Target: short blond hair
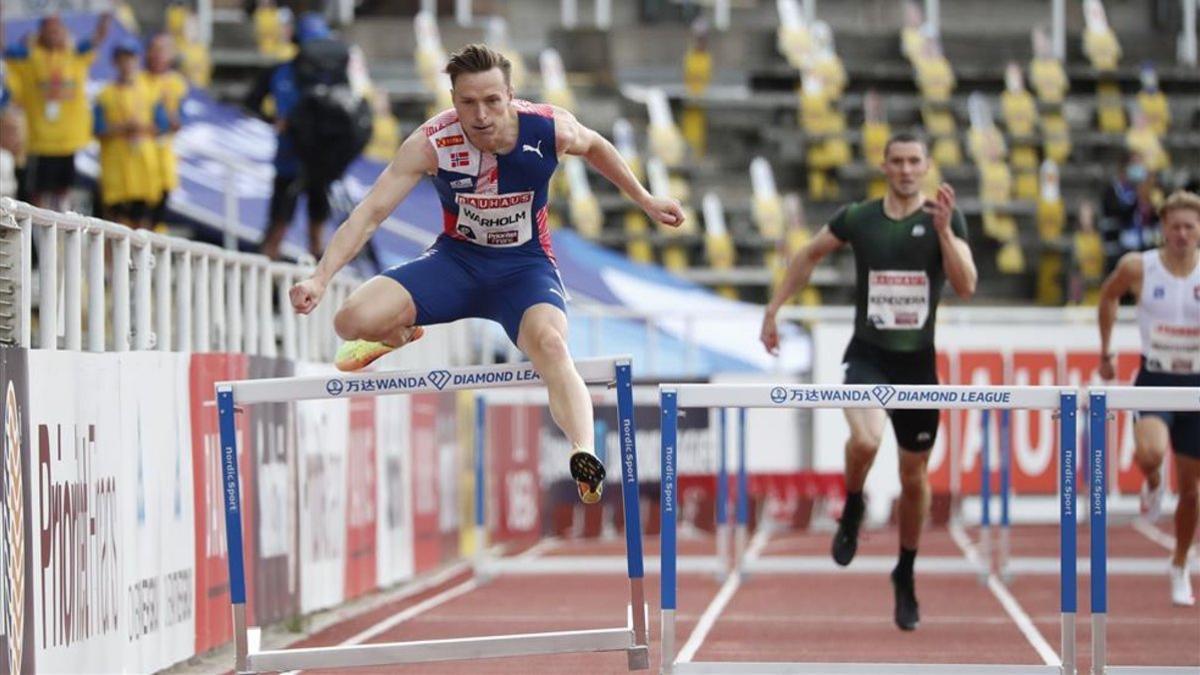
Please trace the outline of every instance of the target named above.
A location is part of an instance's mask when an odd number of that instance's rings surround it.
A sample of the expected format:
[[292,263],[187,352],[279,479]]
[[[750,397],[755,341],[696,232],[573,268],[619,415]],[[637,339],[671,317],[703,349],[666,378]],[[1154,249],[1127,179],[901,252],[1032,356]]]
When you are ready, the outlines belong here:
[[511,83],[511,62],[503,55],[484,44],[469,44],[451,55],[444,72],[450,76],[452,87],[459,75],[486,72],[494,68],[499,68],[503,74],[506,85]]
[[1161,221],[1165,221],[1170,212],[1177,210],[1191,210],[1200,216],[1200,196],[1194,193],[1183,190],[1177,190],[1170,195],[1164,202],[1159,210],[1159,217]]

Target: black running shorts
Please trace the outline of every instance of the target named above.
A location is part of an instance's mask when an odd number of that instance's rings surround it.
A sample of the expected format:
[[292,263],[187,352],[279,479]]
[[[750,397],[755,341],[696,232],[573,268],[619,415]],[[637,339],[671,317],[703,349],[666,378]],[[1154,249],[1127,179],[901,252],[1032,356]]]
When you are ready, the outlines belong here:
[[[935,385],[939,383],[936,368],[936,351],[932,348],[908,352],[902,352],[887,350],[856,338],[852,338],[843,356],[844,382],[848,384]],[[939,420],[939,411],[922,409],[898,409],[889,411],[896,439],[901,449],[916,452],[924,452],[931,449],[936,439]]]
[[[1169,430],[1171,443],[1175,453],[1200,460],[1200,412],[1138,411],[1137,418],[1156,417],[1163,419]],[[1134,386],[1152,387],[1200,387],[1200,374],[1176,374],[1147,371],[1144,356],[1140,368],[1134,382]]]

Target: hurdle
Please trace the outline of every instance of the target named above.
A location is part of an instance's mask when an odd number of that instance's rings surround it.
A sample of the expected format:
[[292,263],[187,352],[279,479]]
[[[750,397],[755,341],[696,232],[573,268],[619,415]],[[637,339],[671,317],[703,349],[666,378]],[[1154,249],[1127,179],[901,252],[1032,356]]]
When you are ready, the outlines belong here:
[[621,476],[630,596],[625,627],[617,628],[486,636],[322,648],[260,650],[260,629],[247,626],[245,579],[235,418],[241,407],[257,403],[344,399],[352,397],[441,392],[496,387],[525,386],[541,383],[539,376],[529,363],[424,370],[390,371],[218,382],[215,386],[219,422],[230,592],[234,624],[235,670],[239,673],[272,672],[315,668],[333,668],[567,653],[626,651],[630,670],[649,668],[648,636],[638,490],[637,458],[634,440],[631,361],[629,356],[578,360],[575,365],[585,382],[616,387],[621,431]]
[[998,458],[999,466],[999,498],[1000,504],[998,549],[993,551],[993,527],[991,511],[992,494],[991,445],[991,426],[992,410],[984,410],[981,416],[982,438],[980,499],[981,505],[980,557],[982,564],[979,574],[981,583],[985,583],[990,573],[995,552],[997,572],[1006,583],[1012,580],[1013,574],[1010,568],[1011,556],[1010,520],[1011,476],[1011,457],[1012,453],[1010,409],[1001,409],[996,411],[999,416]]
[[1090,530],[1090,597],[1092,617],[1092,672],[1098,675],[1106,673],[1121,674],[1139,673],[1168,675],[1197,672],[1195,666],[1134,666],[1124,667],[1107,665],[1107,471],[1107,426],[1109,410],[1153,410],[1187,412],[1200,412],[1200,387],[1124,387],[1093,387],[1088,389],[1089,405],[1089,458],[1090,490],[1089,494]]
[[[844,673],[1075,673],[1076,657],[1077,568],[1076,563],[1076,487],[1075,482],[1077,390],[1066,387],[1024,386],[1005,387],[977,386],[807,385],[749,385],[665,384],[660,386],[661,427],[661,561],[662,652],[660,667],[661,673]],[[1043,665],[973,664],[805,663],[779,662],[694,662],[690,653],[678,656],[675,646],[675,615],[677,607],[676,522],[679,505],[676,467],[678,414],[681,409],[715,407],[762,408],[886,408],[1030,409],[1057,410],[1060,425],[1059,485],[1060,537],[1060,659]],[[717,596],[729,597],[739,581],[737,572]]]

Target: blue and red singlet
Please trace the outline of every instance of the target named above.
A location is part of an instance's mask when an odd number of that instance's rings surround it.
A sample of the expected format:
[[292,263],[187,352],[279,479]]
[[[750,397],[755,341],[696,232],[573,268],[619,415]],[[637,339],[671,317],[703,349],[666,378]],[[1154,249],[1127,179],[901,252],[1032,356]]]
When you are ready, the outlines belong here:
[[382,272],[403,285],[411,294],[417,307],[417,325],[444,323],[467,317],[489,318],[502,324],[515,344],[523,313],[535,304],[549,303],[565,311],[566,294],[557,271],[547,224],[548,183],[558,164],[553,107],[514,99],[518,120],[518,138],[512,150],[502,155],[482,151],[471,144],[453,108],[438,115],[422,126],[437,160],[437,171],[431,178],[441,202],[443,232],[421,257]]

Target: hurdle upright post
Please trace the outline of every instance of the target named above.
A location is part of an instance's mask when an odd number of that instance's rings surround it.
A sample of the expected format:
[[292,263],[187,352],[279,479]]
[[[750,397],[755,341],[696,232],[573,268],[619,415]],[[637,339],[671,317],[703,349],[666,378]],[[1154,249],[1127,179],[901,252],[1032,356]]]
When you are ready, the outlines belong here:
[[240,498],[234,398],[232,387],[226,386],[217,391],[217,407],[221,448],[222,490],[225,512],[225,526],[230,598],[232,606],[235,649],[235,668],[238,673],[247,671],[248,645],[248,627],[246,609],[244,564]]
[[1060,395],[1059,420],[1060,441],[1059,470],[1060,546],[1060,593],[1062,670],[1064,674],[1075,673],[1076,661],[1077,568],[1076,537],[1077,532],[1076,511],[1076,481],[1075,464],[1076,456],[1077,394],[1064,392]]
[[477,574],[482,568],[481,563],[485,560],[488,543],[486,520],[486,437],[487,405],[484,395],[475,395],[474,435],[474,470],[475,476],[474,505],[475,557]]
[[1090,595],[1092,618],[1092,668],[1094,673],[1103,673],[1106,666],[1107,560],[1107,544],[1106,531],[1107,521],[1106,458],[1107,394],[1092,392],[1089,397],[1089,426],[1091,431],[1089,460],[1090,490],[1089,509],[1090,517]]
[[991,411],[984,408],[981,412],[981,430],[982,436],[980,490],[981,521],[980,542],[980,563],[979,578],[981,583],[986,583],[992,567],[991,498],[991,431],[990,427]]
[[1000,412],[999,467],[1000,514],[999,545],[997,568],[1003,580],[1007,581],[1011,579],[1009,564],[1011,556],[1010,525],[1011,471],[1012,440],[1011,435],[1011,411],[1003,408]]
[[741,569],[748,539],[749,505],[747,470],[746,432],[747,411],[744,407],[738,409],[738,459],[736,516],[737,522],[735,531],[734,554],[734,569]]
[[718,449],[718,464],[716,486],[716,537],[718,564],[718,577],[722,578],[729,575],[731,569],[728,514],[727,420],[727,409],[722,407],[717,409]]
[[660,536],[660,549],[661,660],[660,671],[666,675],[672,673],[676,655],[675,645],[676,577],[677,479],[676,472],[676,445],[678,414],[676,391],[663,389],[660,394],[661,425]]
[[640,502],[637,459],[635,441],[634,410],[631,365],[629,361],[617,362],[615,367],[619,433],[621,452],[621,478],[628,575],[630,580],[630,619],[634,635],[634,644],[642,648],[627,651],[629,670],[649,668],[648,633],[648,621],[644,587],[644,569],[640,515]]

